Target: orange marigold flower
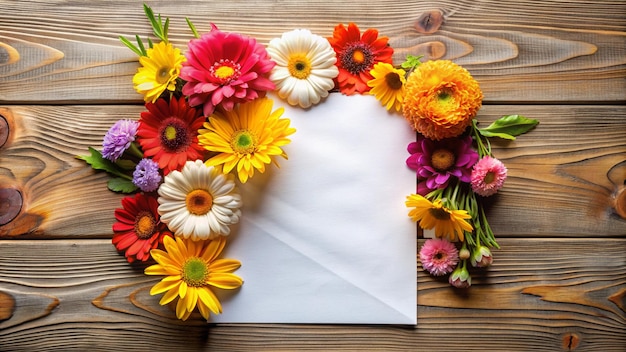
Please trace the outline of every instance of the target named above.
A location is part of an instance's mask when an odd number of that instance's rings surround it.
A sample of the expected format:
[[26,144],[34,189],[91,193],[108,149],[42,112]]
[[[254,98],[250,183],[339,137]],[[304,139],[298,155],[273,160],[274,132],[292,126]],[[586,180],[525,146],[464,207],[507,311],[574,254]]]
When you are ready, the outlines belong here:
[[405,88],[405,95],[403,105],[403,114],[416,131],[431,139],[438,140],[455,137],[463,133],[476,115],[482,104],[483,95],[478,83],[466,69],[448,60],[434,60],[420,65],[409,75]]
[[337,25],[334,30],[333,35],[334,36],[327,38],[337,55],[337,65],[339,72],[337,79],[337,84],[340,92],[346,95],[351,95],[356,92],[361,93],[369,92],[370,88],[366,83],[373,78],[370,72],[374,65],[379,62],[392,63],[393,50],[388,44],[388,37],[378,37],[378,31],[375,29],[367,29],[362,36],[357,25],[350,22],[347,28],[342,24]]

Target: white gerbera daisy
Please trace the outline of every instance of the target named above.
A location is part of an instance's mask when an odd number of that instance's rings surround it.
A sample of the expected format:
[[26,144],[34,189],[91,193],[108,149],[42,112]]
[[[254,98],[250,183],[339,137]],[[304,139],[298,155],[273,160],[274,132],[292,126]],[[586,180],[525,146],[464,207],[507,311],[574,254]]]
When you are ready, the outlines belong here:
[[239,221],[241,214],[240,208],[242,204],[241,197],[235,186],[233,176],[224,174],[214,167],[208,167],[200,160],[194,161],[187,161],[181,171],[173,171],[167,175],[158,190],[159,213],[161,221],[168,225],[169,229],[179,236],[196,240],[213,239],[220,235],[225,236],[231,232],[229,226]]
[[318,102],[324,97],[328,96],[329,92],[334,86],[334,78],[338,76],[338,69],[335,65],[337,59],[336,54],[327,39],[314,34],[304,28],[284,33],[280,38],[273,38],[268,45],[267,51],[276,65],[271,72],[270,79],[276,86],[278,95],[292,105],[299,105],[305,109]]

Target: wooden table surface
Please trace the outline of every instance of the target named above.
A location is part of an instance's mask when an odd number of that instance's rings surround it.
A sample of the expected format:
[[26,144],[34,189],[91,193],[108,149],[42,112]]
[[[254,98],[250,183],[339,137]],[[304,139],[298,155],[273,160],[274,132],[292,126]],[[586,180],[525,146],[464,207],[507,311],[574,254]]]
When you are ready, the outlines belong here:
[[[401,62],[407,54],[423,54],[430,59],[451,59],[467,68],[481,84],[486,98],[478,121],[488,121],[513,112],[542,121],[537,129],[513,142],[495,144],[495,154],[509,166],[509,179],[489,215],[502,249],[495,252],[495,264],[483,274],[475,276],[470,291],[461,295],[442,280],[434,279],[418,270],[417,326],[245,324],[207,324],[199,320],[178,322],[171,312],[158,310],[157,300],[146,292],[155,280],[130,267],[110,243],[113,212],[122,197],[105,190],[106,174],[95,172],[74,156],[100,144],[105,131],[119,118],[136,118],[143,109],[141,97],[132,90],[131,79],[138,66],[136,56],[119,42],[118,36],[151,35],[139,1],[0,1],[0,154],[0,219],[7,223],[0,225],[0,351],[239,351],[334,350],[435,351],[484,350],[503,351],[626,351],[626,214],[626,146],[626,4],[621,0],[412,1],[404,0],[331,1],[311,0],[148,1],[155,11],[171,18],[170,37],[181,48],[190,37],[183,18],[188,15],[202,32],[214,21],[223,30],[252,35],[264,44],[284,32],[301,26],[328,37],[337,23],[355,22],[362,28],[377,27],[395,49],[394,62]],[[18,217],[6,222],[22,198]]]

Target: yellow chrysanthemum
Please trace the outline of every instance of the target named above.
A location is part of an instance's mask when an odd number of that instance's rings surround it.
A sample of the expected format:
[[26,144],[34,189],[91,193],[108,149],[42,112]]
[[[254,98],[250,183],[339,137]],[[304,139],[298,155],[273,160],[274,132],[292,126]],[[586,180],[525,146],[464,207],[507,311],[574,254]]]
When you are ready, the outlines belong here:
[[287,154],[280,148],[291,142],[287,137],[295,132],[294,128],[289,127],[290,119],[280,118],[284,111],[283,107],[272,112],[273,102],[270,98],[260,98],[250,102],[238,105],[232,111],[216,111],[203,126],[207,129],[200,129],[198,139],[201,146],[210,151],[219,153],[206,161],[206,165],[210,166],[223,165],[223,172],[228,173],[235,168],[240,181],[244,184],[254,173],[255,169],[262,173],[265,171],[265,165],[273,161],[272,157],[281,156],[287,159]]
[[438,140],[459,136],[471,124],[471,120],[475,117],[482,104],[483,95],[478,83],[466,69],[448,60],[434,60],[420,65],[411,73],[407,79],[403,109],[403,115],[418,132],[431,139]]
[[369,93],[382,103],[386,108],[388,110],[394,109],[399,112],[402,108],[403,98],[405,89],[406,79],[405,77],[406,73],[403,69],[396,69],[390,63],[378,62],[369,73],[375,78],[367,82],[367,85],[372,88]]
[[473,232],[473,226],[465,220],[472,218],[466,210],[454,210],[446,208],[440,199],[438,199],[432,202],[423,196],[415,194],[407,195],[406,206],[415,208],[409,211],[409,215],[413,221],[418,221],[421,228],[426,229],[430,229],[435,228],[435,235],[439,238],[447,236],[450,241],[456,241],[457,237],[460,241],[464,241],[464,231]]
[[154,103],[165,90],[174,91],[176,87],[176,80],[179,76],[183,61],[185,61],[185,57],[181,54],[180,49],[174,47],[169,43],[161,42],[147,50],[147,56],[140,56],[139,61],[142,66],[133,77],[133,84],[136,91],[144,96],[144,101]]
[[223,311],[218,299],[209,286],[225,289],[236,289],[244,283],[240,277],[232,273],[242,265],[238,260],[230,259],[217,259],[227,243],[223,237],[208,241],[194,241],[187,239],[175,238],[167,236],[164,240],[165,251],[158,249],[150,250],[151,257],[158,263],[145,269],[145,275],[163,275],[167,276],[149,290],[151,295],[165,293],[160,301],[161,306],[167,304],[179,297],[176,307],[176,314],[179,319],[186,320],[197,306],[201,315],[208,321],[210,313],[219,314]]

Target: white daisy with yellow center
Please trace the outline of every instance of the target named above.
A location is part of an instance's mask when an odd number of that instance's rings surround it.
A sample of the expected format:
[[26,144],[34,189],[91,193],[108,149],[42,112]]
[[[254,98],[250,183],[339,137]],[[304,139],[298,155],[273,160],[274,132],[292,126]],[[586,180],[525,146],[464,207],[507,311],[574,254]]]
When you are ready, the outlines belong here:
[[236,188],[233,176],[225,174],[213,167],[208,167],[200,160],[187,161],[181,171],[173,171],[167,175],[158,190],[159,198],[158,197],[160,219],[178,236],[195,240],[213,239],[219,236],[227,236],[230,232],[230,225],[238,223],[241,216],[240,208],[242,204],[241,197]]
[[328,41],[323,37],[316,35],[305,29],[298,29],[285,33],[279,38],[272,39],[269,44],[267,50],[272,60],[277,63],[270,75],[270,79],[276,86],[277,93],[282,99],[286,99],[290,105],[298,105],[307,108],[320,102],[322,98],[327,97],[330,90],[334,88],[334,79],[339,73],[335,64],[337,59],[336,54]]

